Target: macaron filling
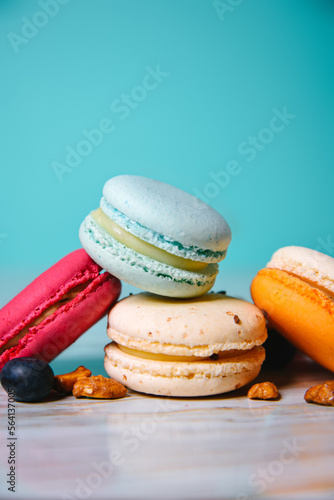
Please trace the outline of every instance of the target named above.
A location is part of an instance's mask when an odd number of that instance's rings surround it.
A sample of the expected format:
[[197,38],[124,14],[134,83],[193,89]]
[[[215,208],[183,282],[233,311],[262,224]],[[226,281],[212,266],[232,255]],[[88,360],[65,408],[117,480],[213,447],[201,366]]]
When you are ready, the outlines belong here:
[[53,304],[45,309],[43,310],[41,307],[41,313],[32,321],[28,325],[24,326],[21,330],[12,337],[0,347],[0,355],[4,353],[8,349],[9,349],[18,345],[20,340],[25,337],[25,335],[29,333],[29,331],[32,327],[37,326],[57,311],[63,306],[76,298],[78,294],[85,290],[88,286],[93,280],[87,280],[89,281],[80,284],[74,287],[61,296],[58,301]]
[[101,208],[99,208],[92,212],[91,216],[97,224],[111,236],[127,247],[147,257],[177,268],[192,272],[202,272],[208,265],[208,263],[195,261],[174,255],[140,239],[127,231],[105,215]]
[[141,358],[159,361],[180,362],[189,362],[203,360],[209,360],[211,357],[199,358],[196,356],[176,356],[168,355],[164,354],[141,351],[123,346],[117,343],[118,348],[127,354]]
[[186,259],[190,257],[192,261],[215,263],[219,262],[226,257],[227,249],[231,238],[226,238],[225,247],[220,250],[216,251],[209,248],[200,248],[197,246],[188,246],[181,243],[181,242],[170,239],[166,236],[155,231],[129,218],[124,214],[115,208],[103,197],[101,200],[100,205],[101,210],[106,216],[128,232],[137,237],[141,240],[149,243],[155,247],[162,249],[171,254],[182,257]]
[[213,360],[214,361],[226,359],[240,355],[243,355],[246,351],[234,349],[229,351],[220,351],[209,356],[200,356],[192,355],[188,356],[180,355],[170,355],[166,354],[143,351],[126,347],[115,343],[119,349],[127,354],[141,358],[146,359],[154,360],[164,362],[196,362]]

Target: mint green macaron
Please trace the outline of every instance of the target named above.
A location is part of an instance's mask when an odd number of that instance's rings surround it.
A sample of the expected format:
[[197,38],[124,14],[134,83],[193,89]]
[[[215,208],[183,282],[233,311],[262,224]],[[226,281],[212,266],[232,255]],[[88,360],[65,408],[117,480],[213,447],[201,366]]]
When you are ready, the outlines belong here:
[[161,295],[184,298],[202,295],[211,289],[218,273],[218,262],[224,259],[231,239],[231,230],[224,218],[210,206],[194,196],[177,188],[153,179],[131,175],[119,175],[106,182],[99,208],[89,214],[81,225],[79,235],[82,244],[88,254],[103,268],[120,279],[141,289]]

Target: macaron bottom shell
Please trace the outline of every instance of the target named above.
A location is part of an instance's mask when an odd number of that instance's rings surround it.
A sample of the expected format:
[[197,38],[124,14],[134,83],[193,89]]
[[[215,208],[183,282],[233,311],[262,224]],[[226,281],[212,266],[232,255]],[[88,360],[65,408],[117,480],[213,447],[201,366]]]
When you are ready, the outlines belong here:
[[334,371],[334,301],[323,291],[313,286],[309,283],[285,271],[267,268],[260,271],[254,279],[251,286],[251,294],[254,302],[258,307],[266,312],[269,325],[277,330],[299,349],[311,358],[329,370]]
[[110,273],[122,280],[141,289],[160,295],[183,298],[194,297],[202,295],[209,291],[214,284],[218,271],[218,264],[210,264],[201,272],[188,271],[171,266],[155,260],[141,254],[124,245],[101,229],[91,216],[87,216],[80,228],[79,235],[82,245],[93,260]]
[[105,347],[104,367],[109,376],[122,383],[132,390],[143,393],[161,396],[184,397],[195,397],[215,395],[235,390],[254,380],[259,373],[265,357],[265,350],[260,346],[230,357],[216,360],[202,360],[187,362],[149,360],[128,354],[119,349],[116,343],[112,342]]

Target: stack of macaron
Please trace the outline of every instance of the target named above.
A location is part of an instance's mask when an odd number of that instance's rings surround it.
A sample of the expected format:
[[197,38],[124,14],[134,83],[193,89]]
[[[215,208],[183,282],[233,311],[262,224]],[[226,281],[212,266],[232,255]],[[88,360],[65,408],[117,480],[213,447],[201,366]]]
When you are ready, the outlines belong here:
[[[49,362],[72,343],[101,317],[109,312],[107,333],[112,342],[105,347],[105,369],[110,376],[130,388],[144,393],[184,397],[218,394],[239,388],[254,379],[259,372],[265,356],[262,345],[267,336],[265,318],[255,305],[218,293],[209,293],[218,273],[218,263],[224,259],[231,239],[230,227],[221,215],[201,200],[179,189],[158,181],[138,176],[120,175],[109,180],[104,187],[100,207],[89,214],[81,225],[79,234],[83,249],[72,252],[41,275],[0,311],[0,371],[6,362],[14,358],[33,357]],[[112,307],[119,297],[121,289],[120,279],[145,291],[124,299]]]
[[[187,397],[205,396],[227,392],[243,386],[257,377],[265,357],[263,345],[267,337],[267,325],[284,336],[289,342],[328,369],[334,370],[334,258],[303,247],[285,247],[275,253],[265,269],[261,270],[252,282],[251,291],[254,304],[219,293],[210,292],[218,273],[218,263],[224,259],[231,240],[230,227],[221,215],[201,200],[177,188],[155,180],[131,175],[120,175],[106,182],[99,207],[90,213],[81,224],[79,235],[83,248],[67,255],[40,276],[0,310],[0,370],[10,359],[31,357],[50,362],[104,315],[108,314],[107,334],[111,342],[105,348],[104,365],[108,375],[131,389],[148,394]],[[143,290],[116,303],[121,291],[120,279]]]
[[107,333],[112,342],[105,347],[105,369],[110,376],[134,390],[151,394],[183,397],[213,395],[236,389],[253,380],[259,372],[265,356],[262,344],[267,338],[265,317],[255,305],[218,293],[209,293],[218,273],[218,263],[224,259],[231,239],[230,227],[221,215],[201,200],[177,188],[158,181],[138,176],[121,175],[111,179],[105,184],[100,206],[88,215],[81,226],[79,235],[83,247],[93,260],[114,276],[145,291],[128,297],[117,303],[109,312]]

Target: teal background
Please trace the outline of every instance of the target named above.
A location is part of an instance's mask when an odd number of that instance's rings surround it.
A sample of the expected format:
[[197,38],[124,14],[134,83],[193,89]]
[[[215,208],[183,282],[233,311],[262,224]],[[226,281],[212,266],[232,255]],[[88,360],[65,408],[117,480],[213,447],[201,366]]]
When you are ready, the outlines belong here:
[[[1,139],[0,306],[5,303],[32,279],[69,251],[79,247],[78,228],[85,215],[98,205],[104,182],[114,175],[128,173],[157,178],[203,197],[226,218],[232,228],[233,240],[215,287],[248,299],[251,279],[277,248],[292,244],[305,246],[334,254],[332,212],[334,169],[333,137],[334,87],[334,3],[328,0],[229,0],[219,3],[209,0],[63,0],[61,5],[56,1],[0,0],[0,47],[1,77],[0,81]],[[85,138],[81,130],[94,130],[103,119],[109,119],[113,129],[76,167],[63,173],[61,183],[53,168],[54,162],[65,164],[66,147],[75,148]],[[76,351],[71,347],[63,356],[72,356],[83,351],[99,356],[105,339],[105,324],[100,323],[78,341]],[[159,67],[164,75],[154,90],[139,91],[148,66],[152,69]],[[267,132],[275,109],[283,113],[284,107],[291,116],[281,131]],[[122,95],[133,93],[138,99],[126,113],[116,110]],[[246,144],[259,134],[258,150],[245,154]],[[44,25],[28,30],[30,38],[18,39],[28,22]],[[238,163],[232,175],[226,176],[230,160]],[[53,10],[52,15],[42,14],[42,7]],[[124,295],[130,291],[125,284]]]

